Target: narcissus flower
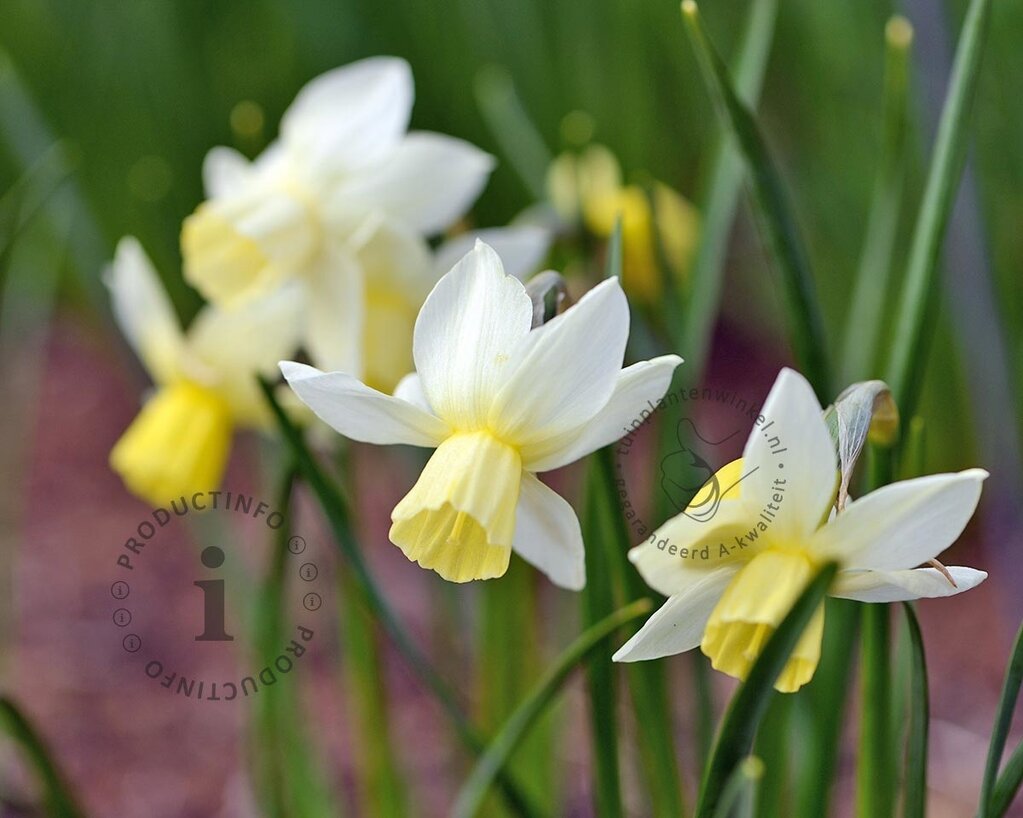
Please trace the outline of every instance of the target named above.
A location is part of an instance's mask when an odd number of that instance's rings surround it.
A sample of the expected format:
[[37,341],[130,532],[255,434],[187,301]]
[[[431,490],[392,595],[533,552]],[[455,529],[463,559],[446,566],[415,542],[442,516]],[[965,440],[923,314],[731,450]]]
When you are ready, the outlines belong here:
[[193,492],[214,489],[219,485],[229,452],[234,426],[261,428],[271,421],[255,380],[256,373],[271,373],[277,360],[295,349],[299,335],[299,300],[290,289],[269,298],[258,299],[235,311],[223,311],[207,305],[185,333],[149,259],[135,238],[121,239],[113,262],[106,274],[115,318],[156,385],[153,394],[111,451],[110,464],[132,492],[157,506]]
[[[669,599],[613,657],[619,662],[652,659],[700,647],[716,669],[743,680],[765,644],[821,564],[836,560],[842,567],[830,592],[833,596],[869,602],[888,602],[954,595],[973,588],[986,578],[986,573],[966,567],[949,567],[947,577],[938,569],[917,567],[935,558],[958,538],[976,508],[986,471],[975,469],[896,482],[850,503],[839,514],[831,515],[839,479],[835,450],[812,389],[802,376],[788,368],[781,372],[744,449],[742,460],[724,466],[718,483],[729,487],[711,520],[683,513],[667,522],[629,555],[648,584]],[[793,692],[812,678],[820,656],[824,619],[823,605],[807,627],[775,686],[782,692]]]
[[[591,145],[580,156],[565,152],[553,162],[548,172],[548,189],[555,208],[562,217],[572,221],[581,220],[593,235],[610,238],[617,220],[621,217],[623,254],[623,286],[630,295],[650,303],[662,295],[662,275],[671,275],[680,283],[684,282],[698,238],[698,215],[695,207],[671,188],[659,182],[653,183],[649,191],[638,185],[623,183],[620,165],[611,151],[602,145]],[[671,269],[662,272],[662,258]]]
[[230,308],[274,291],[286,283],[297,284],[305,302],[304,342],[312,357],[322,365],[360,372],[360,353],[365,324],[363,296],[367,286],[364,254],[382,222],[419,235],[437,234],[461,216],[479,194],[494,164],[491,157],[466,142],[431,132],[406,132],[413,102],[413,81],[408,63],[396,58],[371,58],[326,73],[306,85],[283,116],[280,138],[252,163],[230,148],[215,148],[205,159],[204,178],[209,198],[183,223],[182,240],[185,276],[210,302]]
[[513,549],[561,586],[576,589],[585,585],[583,545],[578,521],[570,505],[534,475],[569,463],[618,438],[646,404],[662,397],[681,358],[669,355],[621,369],[629,327],[628,305],[616,278],[602,282],[566,312],[532,330],[533,305],[521,282],[505,273],[499,257],[487,244],[480,242],[440,280],[426,300],[415,324],[413,353],[417,371],[403,379],[392,397],[372,389],[349,375],[289,362],[280,364],[285,377],[300,398],[325,422],[348,438],[376,444],[404,444],[437,448],[415,485],[393,511],[390,538],[412,560],[455,583],[504,575]]

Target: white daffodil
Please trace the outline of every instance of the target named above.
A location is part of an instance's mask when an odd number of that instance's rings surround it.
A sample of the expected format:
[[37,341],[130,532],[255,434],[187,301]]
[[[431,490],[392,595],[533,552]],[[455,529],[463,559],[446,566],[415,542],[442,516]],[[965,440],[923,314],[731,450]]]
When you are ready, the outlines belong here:
[[155,391],[111,451],[110,464],[132,492],[157,506],[186,494],[218,487],[229,453],[234,426],[261,428],[271,421],[254,375],[272,373],[279,358],[292,352],[298,343],[300,301],[292,290],[254,301],[239,310],[225,311],[207,305],[185,333],[148,257],[135,238],[122,238],[105,279],[111,294],[114,317],[155,383]]
[[251,163],[234,150],[215,147],[205,159],[204,178],[209,198],[183,223],[182,240],[185,275],[212,303],[229,308],[275,290],[287,281],[297,283],[304,298],[304,342],[313,359],[322,365],[358,371],[364,326],[363,293],[367,286],[359,257],[362,244],[371,238],[380,219],[421,236],[435,234],[459,218],[479,194],[493,166],[493,158],[464,141],[429,132],[406,132],[413,102],[413,82],[409,65],[399,58],[370,58],[326,73],[305,85],[283,117],[279,139]]
[[437,448],[414,486],[393,511],[390,538],[412,560],[456,583],[501,576],[507,569],[512,548],[563,587],[578,589],[585,584],[583,545],[578,521],[570,504],[536,478],[535,473],[555,469],[617,439],[646,404],[662,397],[681,358],[669,355],[621,369],[629,327],[628,304],[616,278],[602,282],[562,315],[531,331],[533,307],[521,281],[505,274],[499,256],[487,244],[480,242],[439,281],[426,300],[415,323],[413,352],[417,372],[404,378],[392,397],[372,389],[351,376],[290,362],[280,364],[285,377],[297,394],[321,419],[348,438],[376,444],[404,444]]
[[[613,657],[618,661],[653,659],[700,647],[717,669],[742,680],[819,565],[834,560],[842,567],[829,594],[870,603],[950,596],[971,589],[985,579],[987,573],[966,567],[948,567],[948,578],[937,568],[919,568],[955,542],[976,509],[986,471],[976,469],[895,482],[848,504],[841,513],[831,515],[839,479],[835,451],[815,395],[803,376],[785,368],[779,375],[745,447],[742,459],[722,468],[715,480],[727,489],[711,520],[684,513],[670,520],[628,555],[648,584],[669,599]],[[822,605],[804,632],[775,686],[782,692],[793,692],[812,678],[820,656],[824,617]]]

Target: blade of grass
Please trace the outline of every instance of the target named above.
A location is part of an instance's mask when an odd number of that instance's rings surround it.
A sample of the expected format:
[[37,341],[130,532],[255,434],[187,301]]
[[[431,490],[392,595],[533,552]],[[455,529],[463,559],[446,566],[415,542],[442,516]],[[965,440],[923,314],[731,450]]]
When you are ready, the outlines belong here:
[[[671,323],[677,334],[676,348],[685,354],[686,366],[677,370],[678,377],[691,384],[699,383],[708,355],[713,324],[718,312],[728,238],[734,220],[744,173],[743,160],[737,150],[730,132],[726,127],[717,137],[702,197],[700,239],[689,277],[690,282],[682,320]],[[777,13],[777,0],[752,0],[734,71],[736,95],[754,109],[759,96],[773,40]]]
[[746,679],[736,693],[723,719],[714,749],[704,777],[695,818],[708,818],[714,814],[726,783],[734,770],[750,752],[756,731],[774,692],[773,687],[810,619],[823,601],[838,568],[836,563],[828,563],[822,567],[797,600],[789,612],[769,639]]
[[511,75],[504,69],[494,65],[482,68],[475,79],[474,90],[478,107],[493,137],[535,201],[547,200],[546,183],[546,173],[552,159],[549,149],[526,112],[516,92]]
[[1018,792],[1023,781],[1023,743],[1020,743],[1011,755],[1001,775],[996,783],[992,794],[989,815],[993,818],[1002,818],[1008,811]]
[[[345,499],[319,467],[304,441],[301,432],[286,414],[274,394],[273,386],[261,377],[258,382],[284,440],[301,474],[314,493],[329,523],[337,545],[350,566],[355,580],[361,588],[365,602],[412,670],[443,708],[463,744],[471,751],[478,754],[485,750],[485,741],[463,712],[453,691],[432,666],[406,631],[378,588],[356,544]],[[528,799],[510,775],[502,774],[498,782],[510,805],[522,815],[539,815],[538,809]]]
[[1000,765],[1023,679],[1023,625],[1017,633],[1007,669],[997,710],[988,752],[981,790],[978,818],[989,818],[997,814],[993,810],[993,795]]
[[705,32],[695,0],[685,0],[682,4],[683,17],[705,81],[719,115],[735,137],[750,170],[750,191],[758,224],[772,260],[780,274],[796,360],[812,384],[823,404],[831,393],[824,326],[815,294],[813,276],[781,178],[772,160],[752,114],[736,94],[726,66],[711,44]]
[[904,602],[903,607],[909,628],[912,666],[910,692],[910,713],[905,778],[903,818],[922,818],[926,815],[929,697],[926,662],[922,636],[917,618],[911,605]]
[[11,699],[3,695],[0,699],[0,722],[3,730],[18,746],[41,785],[47,815],[51,818],[84,818],[85,814],[77,802],[65,779],[44,742],[33,726]]
[[[266,689],[266,695],[255,700],[252,749],[253,764],[258,772],[256,780],[270,815],[276,818],[329,818],[342,815],[341,806],[332,793],[319,760],[315,757],[294,686],[279,685]],[[277,531],[270,570],[257,596],[254,620],[255,641],[259,657],[266,662],[272,662],[287,641],[286,631],[285,584],[290,528],[290,501],[296,470],[288,465],[278,494],[276,508],[284,513],[286,521]]]
[[[509,569],[499,582],[486,582],[480,589],[481,610],[478,641],[477,699],[479,703],[478,722],[489,734],[495,732],[524,698],[539,675],[541,665],[540,650],[542,639],[537,616],[537,598],[534,570],[513,553]],[[553,768],[551,733],[549,723],[538,726],[510,760],[510,768],[537,803],[553,803],[551,772]],[[508,814],[497,804],[488,800],[487,813],[496,817]]]
[[[616,674],[610,659],[613,649],[609,631],[599,643],[603,657],[587,666],[587,680],[589,691],[589,709],[594,767],[592,775],[596,815],[605,818],[618,818],[624,814],[621,797],[618,745]],[[611,614],[615,608],[614,591],[607,566],[609,552],[614,546],[610,534],[614,509],[607,506],[599,465],[591,458],[587,479],[585,507],[582,527],[583,539],[586,544],[585,558],[587,582],[582,594],[583,621],[591,628]]]
[[[635,716],[642,770],[650,797],[651,815],[672,818],[684,813],[684,801],[673,732],[673,722],[664,664],[660,662],[629,663],[626,672]],[[601,538],[603,558],[594,555],[595,569],[608,574],[612,588],[617,590],[619,598],[627,600],[650,598],[650,592],[636,570],[627,562],[626,551],[630,543],[631,534],[620,508],[614,459],[611,448],[605,447],[593,456],[594,502],[597,495],[603,494],[602,505],[607,520]],[[608,246],[606,276],[620,275],[622,260],[621,224],[619,219]],[[588,581],[592,575],[588,567]]]
[[649,600],[638,600],[614,612],[587,628],[558,658],[532,692],[518,707],[499,730],[463,785],[456,800],[452,813],[457,818],[472,818],[478,811],[497,775],[532,726],[560,690],[573,668],[603,646],[610,635],[626,623],[650,612],[652,606]]
[[967,152],[970,109],[976,91],[992,0],[971,0],[964,22],[957,49],[948,91],[939,124],[925,190],[915,226],[886,378],[905,420],[914,416],[921,386],[927,348],[933,331],[940,287],[937,279],[938,261]]
[[714,814],[715,818],[754,818],[759,807],[761,785],[765,771],[765,765],[759,757],[749,756],[740,763],[726,784]]
[[908,109],[908,74],[913,28],[903,16],[893,16],[885,27],[885,74],[881,154],[874,186],[863,248],[856,274],[850,309],[846,323],[842,361],[843,383],[867,379],[874,374],[886,313],[885,299],[888,292],[906,172]]

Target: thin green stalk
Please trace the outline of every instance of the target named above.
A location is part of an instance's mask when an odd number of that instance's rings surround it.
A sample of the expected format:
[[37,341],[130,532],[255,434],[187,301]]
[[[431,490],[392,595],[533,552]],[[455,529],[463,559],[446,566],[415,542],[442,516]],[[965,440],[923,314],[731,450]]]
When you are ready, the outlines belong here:
[[650,612],[652,606],[649,600],[637,600],[607,616],[585,630],[558,658],[532,692],[516,709],[496,735],[463,785],[452,811],[455,818],[471,818],[476,815],[497,775],[532,726],[543,713],[562,687],[573,668],[602,647],[610,636],[623,625]]
[[767,709],[756,737],[753,754],[764,761],[762,774],[759,784],[757,811],[758,818],[784,818],[792,814],[788,784],[791,772],[789,762],[791,739],[791,714],[794,701],[790,696],[774,697]]
[[374,618],[363,600],[362,590],[348,565],[340,565],[337,570],[342,620],[340,624],[347,706],[352,732],[355,737],[355,758],[359,773],[357,785],[361,805],[360,814],[394,818],[408,814],[407,794],[391,736],[391,719]]
[[903,818],[924,818],[926,813],[929,704],[929,695],[926,664],[922,634],[915,614],[911,605],[905,602],[902,607],[905,613],[910,637],[911,658],[910,713],[906,763]]
[[914,232],[886,378],[905,420],[914,416],[921,387],[927,348],[932,335],[940,285],[938,278],[938,261],[967,152],[970,109],[976,91],[992,0],[971,0],[959,40],[948,91],[939,124],[926,185]]
[[695,0],[685,0],[682,4],[683,17],[705,81],[720,117],[733,133],[750,170],[750,191],[758,224],[772,260],[780,273],[796,360],[814,387],[820,399],[825,402],[831,393],[824,325],[816,297],[813,276],[781,178],[772,160],[753,116],[734,90],[728,69],[706,36]]
[[773,687],[809,621],[822,603],[838,569],[837,563],[828,563],[823,566],[796,601],[770,638],[734,697],[722,722],[714,749],[703,780],[695,818],[708,818],[714,815],[726,784],[735,769],[749,753],[758,727],[774,693]]
[[990,805],[990,818],[1001,818],[1007,813],[1023,783],[1023,742],[1012,753],[1007,763],[993,790]]
[[1023,626],[1020,627],[1016,637],[1004,680],[989,747],[982,785],[978,813],[978,818],[991,818],[995,813],[992,807],[992,798],[1001,761],[1023,679]]
[[[448,716],[460,740],[472,753],[482,753],[485,747],[484,739],[464,714],[453,691],[439,675],[406,631],[378,588],[355,541],[345,499],[320,469],[304,441],[301,432],[282,409],[269,382],[261,378],[258,382],[285,441],[301,474],[314,493],[329,523],[337,545],[350,566],[355,580],[361,588],[366,605],[391,638],[395,646],[413,671],[435,698]],[[510,805],[523,815],[539,815],[539,811],[528,799],[510,775],[502,772],[499,783]]]
[[[621,796],[618,744],[616,676],[610,657],[614,649],[609,631],[600,642],[602,658],[587,667],[588,696],[594,766],[592,776],[596,814],[602,818],[618,818],[624,814]],[[611,614],[615,608],[614,591],[607,566],[609,550],[615,546],[610,542],[611,515],[615,509],[608,506],[599,465],[592,458],[587,477],[587,486],[582,531],[586,546],[585,557],[587,582],[582,594],[583,622],[591,628]]]
[[546,174],[552,158],[546,144],[526,112],[516,92],[511,75],[505,69],[492,65],[482,69],[477,76],[474,87],[477,104],[484,119],[510,165],[517,173],[534,199],[541,202],[547,198],[546,185]]
[[[340,564],[337,571],[342,621],[339,628],[341,634],[346,698],[356,746],[355,756],[359,772],[358,788],[361,800],[360,813],[390,818],[400,818],[408,813],[407,794],[391,735],[391,723],[386,681],[383,674],[376,623],[365,600],[363,591],[349,564]],[[345,449],[341,454],[342,477],[349,499],[356,496],[355,471],[351,463],[349,450]]]
[[724,787],[713,818],[754,818],[760,806],[762,784],[765,772],[765,765],[758,756],[749,756],[740,763]]
[[874,186],[865,237],[846,325],[842,361],[843,382],[851,382],[868,378],[873,374],[886,315],[885,308],[893,262],[906,172],[909,66],[913,29],[905,17],[893,16],[885,28],[886,51],[881,156]]
[[[689,276],[689,286],[683,317],[671,324],[676,333],[676,348],[685,356],[686,364],[675,372],[691,384],[699,383],[706,363],[714,321],[718,312],[728,238],[734,220],[744,173],[744,162],[727,127],[717,136],[702,197],[700,237],[696,255]],[[734,71],[736,94],[752,109],[756,109],[773,40],[778,0],[752,0]]]
[[84,818],[85,813],[78,804],[61,771],[58,767],[46,745],[33,726],[11,699],[3,695],[0,699],[0,727],[18,746],[28,764],[40,783],[47,815],[51,818]]
[[[891,688],[890,634],[888,604],[866,604],[863,609],[861,643],[862,660],[861,671],[861,724],[857,776],[857,815],[861,818],[889,818],[894,808],[894,794],[895,786],[893,744],[891,734]],[[870,446],[870,488],[876,488],[890,482],[892,471],[892,458],[889,450]]]
[[[665,663],[657,661],[627,663],[626,673],[635,714],[641,764],[650,797],[651,815],[672,818],[684,813],[684,801],[674,737],[673,718],[668,690]],[[606,569],[612,575],[614,583],[627,600],[650,598],[650,592],[637,571],[627,561],[626,548],[630,541],[630,533],[620,509],[612,449],[606,447],[594,454],[600,472],[606,507],[610,510],[611,532]],[[623,630],[630,637],[639,627],[634,623]]]
[[[341,815],[340,805],[334,797],[312,749],[294,685],[275,685],[254,701],[253,729],[255,734],[251,749],[260,794],[266,809],[273,818],[328,818]],[[263,661],[271,663],[287,640],[285,585],[290,525],[280,526],[276,537],[270,570],[256,597],[254,628],[258,654]],[[290,465],[285,470],[276,505],[290,523],[290,500],[296,473]]]
[[[477,720],[483,730],[493,734],[528,693],[540,672],[540,650],[542,636],[537,619],[537,598],[534,569],[513,554],[508,572],[497,582],[485,582],[480,589],[481,610],[478,642],[477,699],[479,706]],[[554,803],[552,772],[552,738],[549,719],[546,724],[538,725],[510,762],[510,766],[536,803]],[[488,804],[487,814],[497,816],[506,814],[497,803]]]

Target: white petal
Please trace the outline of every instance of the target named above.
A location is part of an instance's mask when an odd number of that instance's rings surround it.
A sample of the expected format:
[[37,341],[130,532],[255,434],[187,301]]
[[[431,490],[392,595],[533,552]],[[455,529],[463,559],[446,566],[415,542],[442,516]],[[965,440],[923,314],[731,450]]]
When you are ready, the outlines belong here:
[[511,369],[491,407],[488,425],[501,437],[524,447],[577,428],[595,416],[610,401],[620,372],[629,330],[628,303],[616,277],[596,286],[567,311],[529,333],[511,364]]
[[579,521],[571,505],[563,498],[533,475],[524,471],[516,513],[516,525],[512,548],[522,557],[548,576],[556,585],[572,590],[579,590],[585,586],[585,562],[583,541]]
[[524,467],[531,471],[542,472],[561,467],[621,438],[647,418],[670,385],[673,371],[684,361],[676,355],[666,355],[647,361],[637,363],[620,371],[611,397],[607,403],[596,415],[580,426],[554,438],[544,440],[522,449]]
[[881,570],[913,568],[937,556],[957,539],[974,513],[987,472],[981,469],[971,469],[959,473],[934,475],[898,482],[881,488],[851,503],[813,538],[811,546],[819,555],[838,558],[845,568],[865,568]]
[[770,503],[779,488],[783,489],[783,500],[777,503],[771,532],[774,539],[802,542],[825,521],[837,487],[838,475],[835,449],[822,415],[822,409],[810,385],[801,374],[785,367],[779,374],[761,410],[762,422],[756,421],[743,452],[744,471],[751,474],[743,481],[743,496],[753,512]]
[[190,374],[200,381],[207,379],[229,403],[236,421],[247,426],[263,426],[271,420],[265,400],[256,381],[256,374],[275,374],[277,363],[281,358],[294,354],[300,342],[303,299],[301,291],[297,286],[286,286],[277,292],[248,301],[236,309],[222,309],[210,304],[202,309],[189,328],[186,341]]
[[504,274],[500,259],[488,245],[478,242],[475,248],[439,281],[424,303],[416,322],[414,336],[414,360],[430,405],[452,426],[468,429],[481,427],[500,383],[505,379],[512,355],[529,332],[532,318],[532,304],[520,281]]
[[314,263],[306,269],[307,290],[305,343],[313,363],[326,370],[347,372],[358,377],[363,377],[363,350],[362,345],[365,315],[364,277],[362,269],[348,250],[338,243],[323,249]]
[[213,148],[207,153],[203,163],[202,172],[205,191],[208,198],[212,198],[230,195],[238,191],[250,178],[250,164],[246,157],[233,148],[219,146]]
[[[667,597],[678,594],[701,581],[711,571],[721,568],[735,571],[764,547],[755,525],[748,520],[748,514],[744,503],[726,494],[717,506],[716,511],[710,519],[700,519],[685,513],[680,513],[663,524],[641,544],[630,550],[628,556],[648,585]],[[750,534],[757,535],[752,541],[746,537]]]
[[299,93],[282,118],[281,127],[282,140],[290,155],[321,174],[324,167],[349,170],[373,163],[396,147],[407,128],[413,102],[414,91],[411,70],[406,60],[389,57],[374,57],[332,70],[310,81]]
[[184,338],[178,318],[155,269],[139,243],[134,237],[123,237],[117,245],[114,261],[106,270],[104,280],[110,291],[114,316],[125,336],[155,381],[163,382],[173,377],[177,370],[184,344]]
[[833,596],[867,602],[891,602],[952,596],[974,588],[987,578],[987,573],[967,567],[951,566],[946,568],[956,582],[953,586],[941,572],[934,568],[923,568],[888,572],[880,571],[846,571],[840,572],[832,589],[829,593]]
[[463,255],[473,248],[476,238],[491,246],[501,259],[506,273],[524,280],[539,268],[547,254],[552,240],[552,232],[542,227],[533,225],[524,225],[481,230],[461,235],[442,244],[435,253],[434,264],[438,276],[450,269]]
[[433,413],[422,387],[421,379],[417,373],[413,372],[403,377],[396,386],[393,393],[394,397],[408,402],[429,413]]
[[407,402],[371,389],[352,377],[340,372],[324,373],[312,367],[284,360],[280,365],[283,375],[302,401],[313,410],[320,419],[345,436],[358,441],[379,444],[403,444],[427,447],[437,446],[449,433],[447,426],[440,420]]
[[434,234],[444,229],[465,213],[481,192],[494,165],[493,157],[464,141],[443,135],[424,132],[412,132],[379,164],[366,168],[339,186],[332,196],[331,207],[341,211],[359,207],[369,210],[378,209],[425,234]]
[[691,650],[699,645],[707,622],[718,600],[735,572],[723,569],[704,574],[699,582],[690,587],[685,593],[670,597],[646,622],[640,630],[612,656],[613,661],[622,662],[655,659]]

